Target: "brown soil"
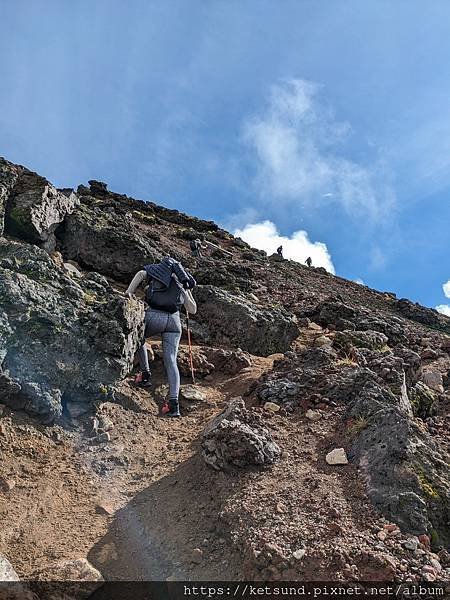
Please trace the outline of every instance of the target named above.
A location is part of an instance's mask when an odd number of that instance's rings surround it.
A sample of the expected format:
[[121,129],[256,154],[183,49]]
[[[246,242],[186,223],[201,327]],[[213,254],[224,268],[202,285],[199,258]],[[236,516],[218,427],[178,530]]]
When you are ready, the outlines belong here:
[[[274,438],[283,450],[282,459],[271,468],[215,472],[206,466],[199,452],[199,435],[208,421],[233,397],[244,394],[251,383],[272,366],[275,357],[252,357],[252,366],[233,376],[217,373],[198,383],[206,400],[191,407],[185,405],[183,419],[161,418],[158,413],[158,386],[165,381],[161,361],[154,362],[155,391],[135,389],[131,379],[123,383],[115,403],[104,402],[99,410],[113,422],[109,442],[99,443],[92,431],[92,418],[86,416],[77,429],[44,428],[23,414],[6,409],[0,421],[0,483],[0,520],[4,524],[0,532],[0,547],[22,578],[31,578],[52,562],[85,557],[109,580],[155,580],[180,579],[199,580],[280,579],[392,579],[401,564],[404,577],[409,574],[409,553],[399,545],[400,531],[380,545],[377,535],[386,523],[370,505],[354,465],[328,466],[323,457],[334,447],[345,446],[340,407],[328,407],[319,422],[308,421],[303,414],[270,413],[260,409]],[[283,558],[302,548],[307,551],[297,568],[286,570]],[[314,344],[314,331],[303,335],[302,344]]]
[[[0,549],[10,560],[21,577],[29,578],[49,564],[64,559],[87,557],[109,580],[164,579],[171,575],[192,578],[223,578],[225,563],[228,577],[232,578],[240,573],[239,559],[234,563],[224,541],[216,535],[217,501],[208,499],[208,481],[215,476],[197,456],[198,434],[229,398],[244,393],[251,381],[272,365],[271,359],[253,358],[253,367],[235,377],[217,375],[209,382],[200,384],[206,400],[179,419],[160,418],[153,391],[136,389],[131,379],[122,385],[120,403],[103,403],[102,410],[113,422],[110,442],[99,445],[91,434],[92,420],[86,418],[83,430],[67,431],[60,427],[44,428],[22,413],[6,410],[0,421],[0,477],[3,484],[0,494],[0,520],[4,524],[0,532]],[[154,372],[155,386],[165,381],[161,364],[156,362]],[[215,540],[196,564],[195,548],[205,548],[206,540]]]

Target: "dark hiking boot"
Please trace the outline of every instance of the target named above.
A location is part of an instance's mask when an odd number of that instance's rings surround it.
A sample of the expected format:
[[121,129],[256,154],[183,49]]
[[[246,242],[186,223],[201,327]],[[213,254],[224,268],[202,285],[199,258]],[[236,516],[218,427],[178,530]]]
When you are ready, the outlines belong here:
[[178,400],[170,400],[169,403],[169,412],[165,414],[168,417],[181,417],[181,415],[179,409],[179,404]]
[[135,382],[138,387],[151,387],[152,383],[151,382],[151,377],[150,372],[146,371],[141,372],[143,373],[138,373],[138,374],[135,379]]

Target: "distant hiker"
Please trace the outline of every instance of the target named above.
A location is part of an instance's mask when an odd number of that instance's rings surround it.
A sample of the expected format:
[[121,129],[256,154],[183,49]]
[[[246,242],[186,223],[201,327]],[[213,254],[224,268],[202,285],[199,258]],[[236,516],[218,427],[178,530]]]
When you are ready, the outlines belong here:
[[277,249],[276,251],[279,256],[283,257],[283,248],[281,244]]
[[193,257],[201,258],[202,256],[202,249],[206,249],[207,247],[208,246],[202,244],[200,239],[196,238],[198,239],[192,240],[191,239],[190,246],[191,252]]
[[312,261],[311,257],[308,257],[305,262],[309,268],[310,266],[311,268],[312,262]]
[[147,265],[135,275],[126,292],[127,296],[133,294],[141,283],[148,284],[145,294],[146,309],[144,338],[138,352],[139,360],[142,372],[141,387],[147,387],[151,386],[151,377],[145,340],[149,337],[159,333],[162,337],[163,356],[169,387],[169,411],[167,416],[174,417],[180,416],[179,407],[179,399],[180,377],[177,362],[178,349],[182,331],[179,311],[184,305],[189,313],[195,314],[197,309],[195,301],[190,291],[196,286],[196,281],[189,272],[184,269],[182,265],[171,257],[165,257],[160,263]]

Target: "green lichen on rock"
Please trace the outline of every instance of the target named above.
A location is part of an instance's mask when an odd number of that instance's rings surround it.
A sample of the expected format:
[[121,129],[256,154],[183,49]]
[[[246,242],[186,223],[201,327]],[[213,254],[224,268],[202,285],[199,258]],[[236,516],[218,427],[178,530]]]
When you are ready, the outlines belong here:
[[435,413],[436,394],[426,385],[422,382],[417,382],[411,389],[409,395],[414,414],[420,418],[424,419]]
[[98,397],[100,380],[104,386],[115,384],[128,373],[132,366],[134,354],[141,335],[143,316],[142,304],[127,300],[112,289],[104,278],[97,274],[90,274],[75,282],[51,260],[48,254],[37,246],[0,239],[0,298],[2,299],[0,317],[0,392],[3,402],[16,409],[23,409],[48,421],[61,415],[63,401],[94,402]]
[[156,221],[155,215],[142,212],[143,211],[134,210],[132,213],[134,217],[148,224],[152,224]]

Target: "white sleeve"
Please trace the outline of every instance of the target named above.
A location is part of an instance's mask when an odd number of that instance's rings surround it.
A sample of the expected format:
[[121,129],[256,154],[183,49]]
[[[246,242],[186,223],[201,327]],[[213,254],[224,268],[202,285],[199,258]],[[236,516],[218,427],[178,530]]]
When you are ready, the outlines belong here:
[[197,305],[195,300],[190,290],[185,290],[184,293],[184,306],[187,312],[193,315],[195,315],[197,311]]
[[136,274],[131,282],[128,287],[125,293],[128,294],[134,294],[139,285],[143,282],[147,275],[146,270],[142,270],[137,273]]

